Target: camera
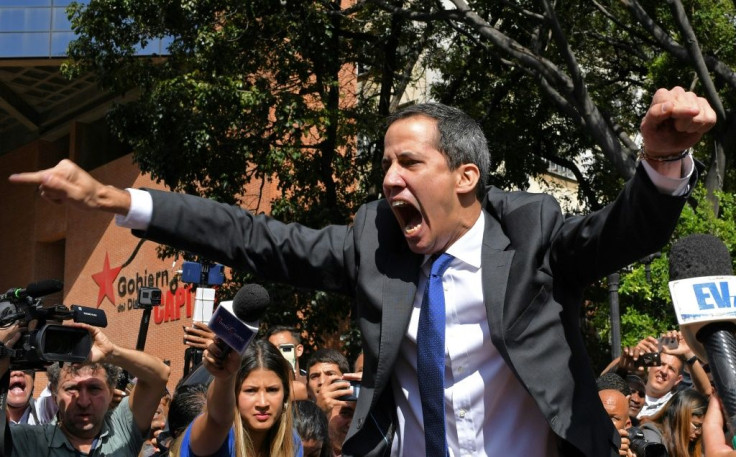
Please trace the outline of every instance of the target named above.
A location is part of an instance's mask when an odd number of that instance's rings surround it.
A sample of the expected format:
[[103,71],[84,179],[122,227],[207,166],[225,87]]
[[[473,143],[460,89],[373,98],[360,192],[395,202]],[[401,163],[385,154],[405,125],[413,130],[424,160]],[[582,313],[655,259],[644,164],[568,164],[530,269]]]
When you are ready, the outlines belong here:
[[668,453],[664,445],[660,443],[651,442],[647,441],[641,428],[637,427],[631,427],[627,430],[630,442],[629,449],[638,457],[668,457]]
[[678,346],[678,341],[677,337],[667,337],[663,336],[658,339],[658,352],[643,353],[636,362],[636,366],[650,367],[651,366],[657,366],[661,365],[661,353],[665,348],[672,349],[676,349]]
[[678,337],[669,337],[663,336],[658,339],[658,349],[660,353],[666,348],[671,349],[675,349],[679,346]]
[[134,308],[138,309],[155,306],[159,306],[161,303],[162,292],[159,288],[149,287],[140,287],[138,295],[138,300],[134,304]]
[[70,319],[76,322],[102,327],[107,327],[107,319],[103,310],[74,305],[70,308],[60,305],[45,307],[39,297],[60,291],[64,288],[60,281],[47,280],[31,284],[25,289],[12,289],[4,294],[0,294],[0,327],[6,327],[17,322],[22,329],[19,341],[12,348],[4,348],[10,354],[10,368],[14,370],[44,370],[46,366],[54,362],[82,362],[87,358],[92,345],[92,338],[86,329],[61,325],[62,321]]

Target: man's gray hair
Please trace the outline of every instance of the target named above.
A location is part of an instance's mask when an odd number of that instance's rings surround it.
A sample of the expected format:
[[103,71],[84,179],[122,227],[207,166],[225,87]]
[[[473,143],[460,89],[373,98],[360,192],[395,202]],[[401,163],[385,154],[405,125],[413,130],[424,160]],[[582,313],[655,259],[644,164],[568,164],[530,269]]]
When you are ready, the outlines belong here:
[[422,104],[411,105],[389,116],[387,120],[387,127],[399,120],[415,116],[425,116],[436,120],[439,133],[439,140],[436,148],[447,157],[448,165],[451,170],[457,169],[460,165],[468,163],[474,164],[479,168],[480,176],[476,188],[476,194],[479,200],[483,201],[485,194],[485,189],[490,171],[490,161],[491,157],[485,136],[478,123],[472,118],[459,109],[438,103],[426,103]]

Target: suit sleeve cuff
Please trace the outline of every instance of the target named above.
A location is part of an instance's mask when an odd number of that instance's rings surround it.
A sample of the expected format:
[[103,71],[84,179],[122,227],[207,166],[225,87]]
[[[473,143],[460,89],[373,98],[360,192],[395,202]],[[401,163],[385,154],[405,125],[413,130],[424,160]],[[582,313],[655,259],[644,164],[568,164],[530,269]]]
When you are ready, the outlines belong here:
[[642,160],[641,163],[645,170],[651,181],[660,193],[673,196],[682,196],[686,194],[690,191],[690,180],[694,170],[694,161],[692,155],[687,155],[682,161],[682,169],[681,178],[671,178],[663,175],[654,170],[646,160]]
[[131,199],[131,206],[126,216],[118,215],[115,216],[115,221],[117,225],[126,228],[145,231],[149,226],[152,216],[152,198],[149,192],[139,189],[127,188],[126,191],[129,192]]

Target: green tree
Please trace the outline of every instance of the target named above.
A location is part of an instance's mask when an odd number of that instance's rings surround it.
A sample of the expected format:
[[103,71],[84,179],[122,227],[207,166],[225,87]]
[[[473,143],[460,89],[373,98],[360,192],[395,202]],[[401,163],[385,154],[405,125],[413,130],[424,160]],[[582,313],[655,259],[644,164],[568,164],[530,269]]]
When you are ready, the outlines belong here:
[[[734,4],[728,1],[671,0],[667,2],[625,0],[562,2],[535,0],[512,2],[453,0],[449,2],[433,2],[429,9],[426,2],[367,0],[388,12],[428,24],[433,23],[443,38],[435,41],[441,45],[427,53],[425,64],[441,73],[441,82],[433,87],[438,99],[457,104],[484,121],[497,163],[502,166],[493,178],[497,184],[524,187],[526,177],[543,172],[542,158],[571,168],[578,179],[586,206],[594,209],[610,199],[634,171],[638,124],[656,87],[678,85],[689,86],[707,97],[720,117],[718,127],[697,152],[708,168],[705,180],[710,194],[717,190],[733,190],[733,175],[726,172],[729,161],[733,161],[734,117],[730,114],[736,89],[733,68]],[[592,155],[593,168],[580,167],[587,162],[583,153]]]
[[[570,168],[577,178],[584,207],[595,210],[611,199],[635,170],[636,132],[655,86],[687,83],[708,97],[720,116],[717,129],[696,152],[707,165],[706,184],[710,197],[734,188],[733,171],[728,172],[736,136],[731,108],[736,80],[733,71],[734,5],[724,0],[671,0],[667,2],[625,0],[556,2],[550,0],[496,1],[363,0],[346,7],[337,1],[207,0],[179,2],[168,0],[92,0],[87,6],[73,6],[73,25],[80,38],[70,46],[69,75],[93,70],[104,88],[132,100],[115,106],[108,117],[114,131],[130,144],[140,167],[173,188],[262,211],[262,196],[243,193],[245,182],[276,180],[282,195],[269,203],[277,218],[318,226],[349,221],[357,205],[379,196],[382,118],[410,99],[404,96],[417,80],[429,81],[428,92],[437,100],[460,107],[479,120],[488,136],[496,167],[490,182],[503,188],[526,188],[529,178],[544,174],[548,161]],[[272,288],[280,303],[269,320],[299,319],[292,310],[301,309],[309,319],[299,322],[312,329],[331,328],[348,315],[344,300],[323,294],[306,294],[292,289]],[[154,38],[171,37],[168,57],[137,58],[134,51]]]

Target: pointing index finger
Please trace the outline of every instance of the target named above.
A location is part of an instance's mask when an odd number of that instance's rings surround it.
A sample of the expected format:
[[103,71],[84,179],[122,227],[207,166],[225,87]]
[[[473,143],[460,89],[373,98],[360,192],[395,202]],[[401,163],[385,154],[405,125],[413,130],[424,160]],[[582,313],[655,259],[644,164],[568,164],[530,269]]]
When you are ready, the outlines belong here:
[[14,183],[29,184],[40,184],[44,182],[45,176],[45,171],[38,171],[34,172],[29,172],[17,173],[11,174],[8,178],[9,181]]

